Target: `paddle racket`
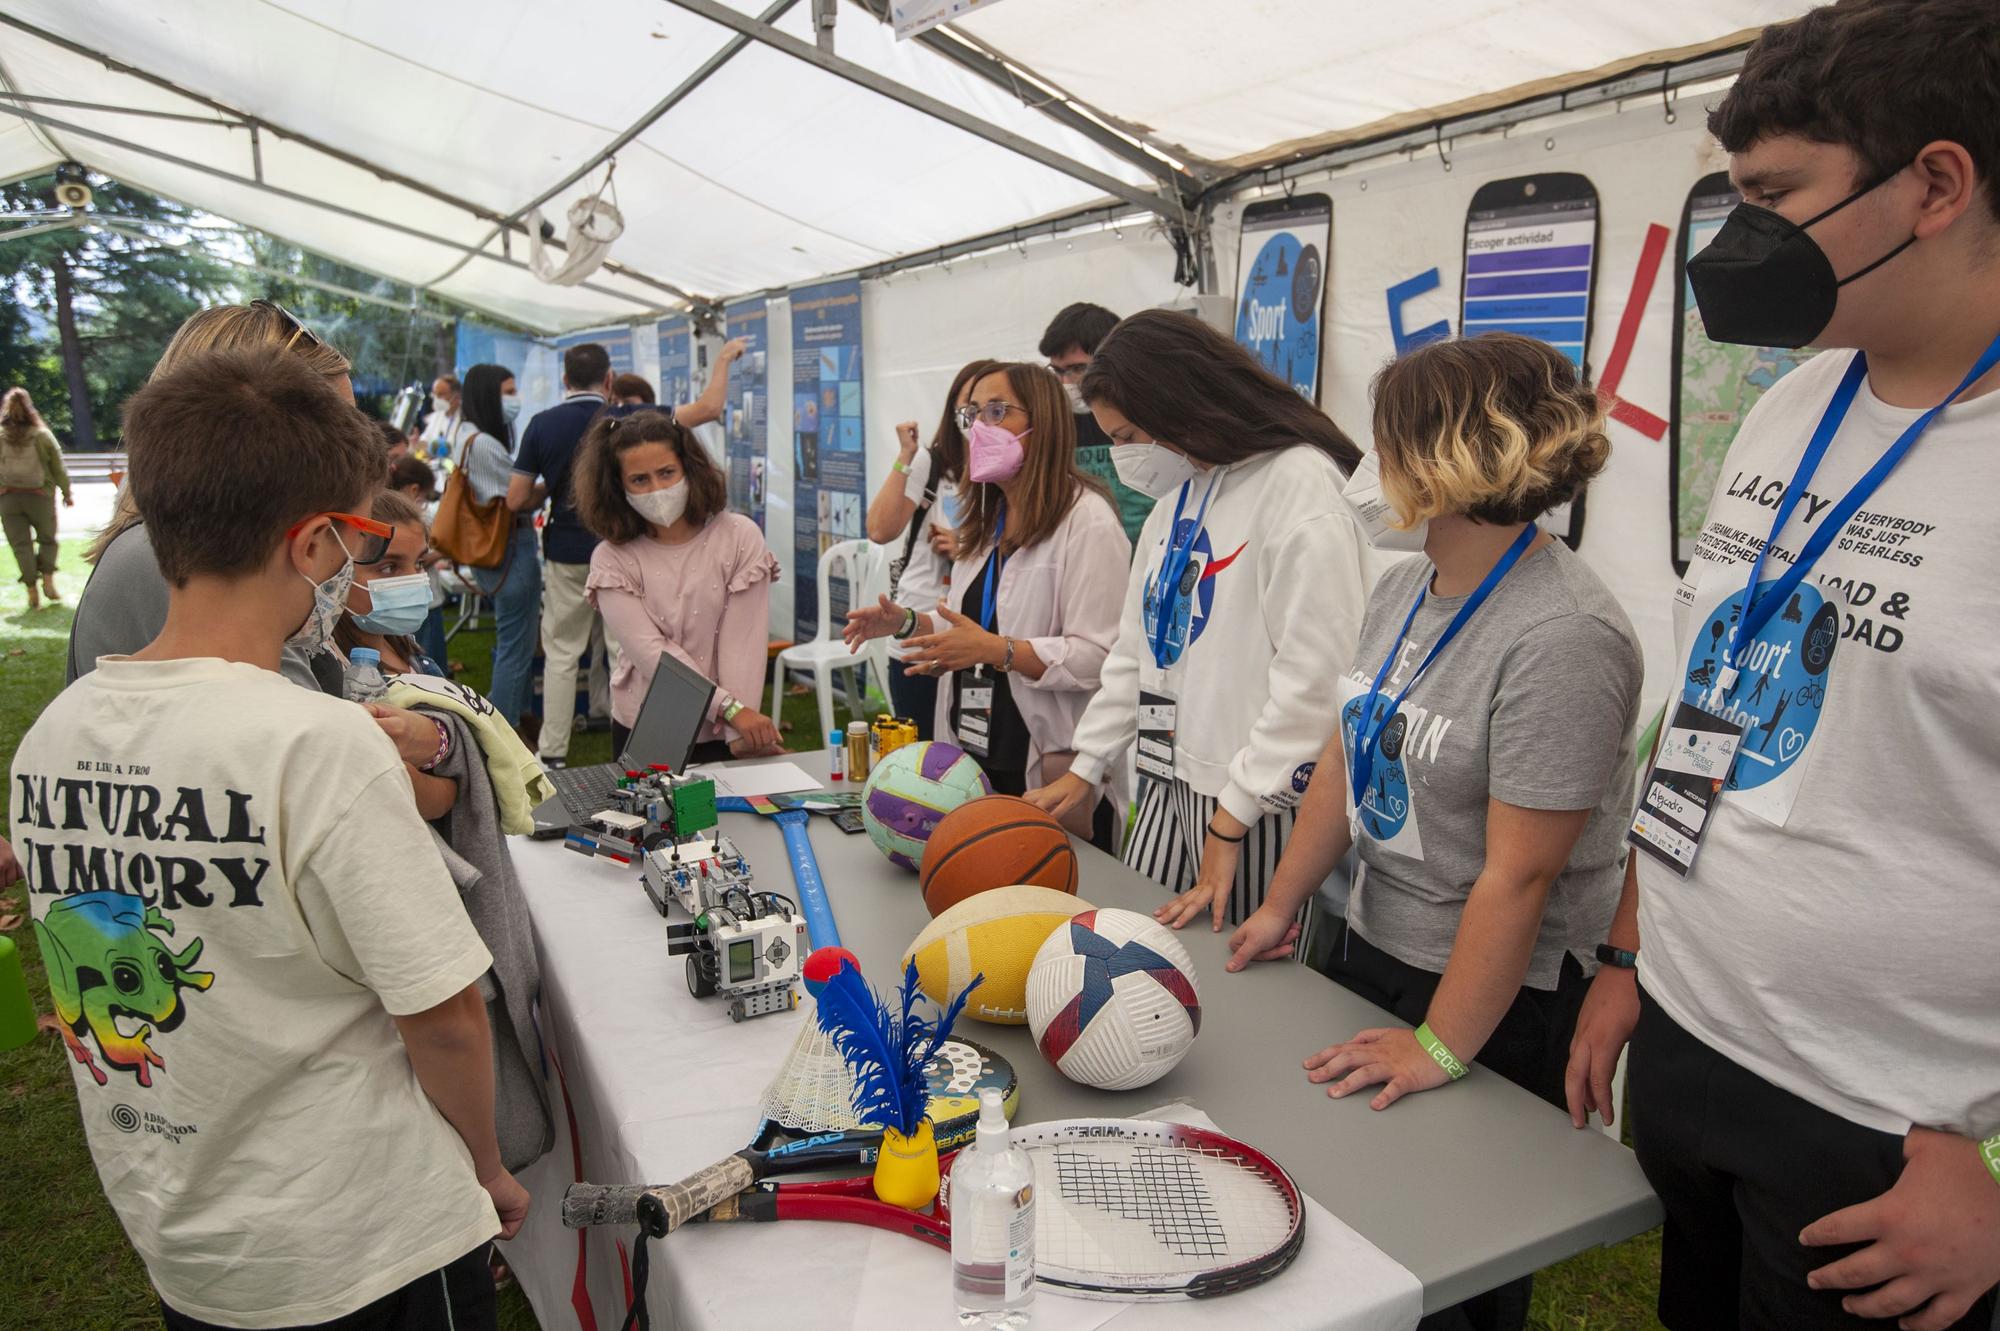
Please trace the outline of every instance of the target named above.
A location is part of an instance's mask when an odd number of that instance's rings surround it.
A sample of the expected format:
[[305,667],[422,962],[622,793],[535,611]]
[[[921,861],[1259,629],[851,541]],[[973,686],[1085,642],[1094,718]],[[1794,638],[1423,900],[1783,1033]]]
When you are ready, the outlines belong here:
[[[1042,1284],[1079,1297],[1120,1301],[1214,1297],[1261,1284],[1288,1266],[1302,1245],[1304,1213],[1301,1197],[1289,1176],[1263,1153],[1216,1131],[1164,1122],[1090,1119],[1026,1125],[1012,1129],[1013,1142],[1027,1151],[1035,1167],[1036,1279]],[[950,1171],[957,1153],[943,1161],[944,1188],[930,1213],[910,1211],[875,1200],[870,1177],[811,1183],[762,1183],[715,1206],[699,1219],[711,1223],[817,1220],[862,1224],[903,1233],[948,1250],[951,1242]],[[652,1189],[642,1191],[638,1218],[650,1227],[665,1204]]]
[[[881,1128],[864,1126],[844,1131],[805,1133],[766,1119],[748,1147],[674,1184],[661,1186],[574,1184],[566,1190],[562,1208],[563,1222],[570,1227],[640,1223],[649,1235],[661,1236],[769,1176],[829,1168],[873,1166],[880,1154]],[[924,1068],[930,1093],[927,1107],[940,1151],[964,1144],[976,1135],[980,1091],[989,1087],[1000,1089],[1010,1115],[1019,1104],[1017,1075],[1003,1056],[971,1041],[951,1036]]]

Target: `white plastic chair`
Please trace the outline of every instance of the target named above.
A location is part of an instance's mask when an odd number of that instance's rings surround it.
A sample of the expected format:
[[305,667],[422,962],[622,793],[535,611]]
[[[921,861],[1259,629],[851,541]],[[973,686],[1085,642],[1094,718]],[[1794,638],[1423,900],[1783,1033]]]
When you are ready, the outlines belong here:
[[843,692],[852,716],[861,717],[865,711],[865,667],[873,667],[882,688],[886,691],[890,656],[887,639],[873,639],[857,654],[851,653],[831,619],[830,579],[838,573],[848,579],[852,606],[872,605],[887,589],[887,549],[859,539],[834,543],[820,558],[817,569],[818,617],[815,638],[783,649],[776,658],[773,677],[770,715],[775,722],[780,716],[787,669],[809,670],[815,675],[821,744],[834,728],[833,672],[847,671]]

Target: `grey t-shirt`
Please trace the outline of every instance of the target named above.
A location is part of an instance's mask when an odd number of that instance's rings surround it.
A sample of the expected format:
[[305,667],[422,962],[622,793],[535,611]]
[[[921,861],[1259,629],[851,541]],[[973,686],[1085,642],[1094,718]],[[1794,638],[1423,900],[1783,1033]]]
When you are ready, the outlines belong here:
[[[1566,950],[1591,970],[1618,900],[1634,776],[1634,736],[1643,678],[1641,650],[1626,616],[1599,578],[1558,539],[1522,559],[1432,664],[1384,730],[1362,808],[1358,851],[1368,870],[1349,902],[1349,921],[1369,942],[1409,964],[1442,973],[1452,950],[1465,902],[1483,868],[1489,799],[1535,810],[1594,810],[1550,894],[1525,979],[1530,988],[1555,989]],[[1344,741],[1350,752],[1361,705],[1433,565],[1413,557],[1385,572],[1369,601],[1353,669],[1340,683]],[[1385,710],[1467,598],[1426,596],[1376,705]]]
[[[153,641],[164,627],[168,610],[168,585],[159,568],[143,522],[119,534],[106,547],[95,566],[76,609],[69,638],[65,684],[95,669],[99,656],[130,655]],[[294,683],[339,695],[340,689],[339,660],[322,656],[319,669],[302,649],[286,645],[280,671]]]

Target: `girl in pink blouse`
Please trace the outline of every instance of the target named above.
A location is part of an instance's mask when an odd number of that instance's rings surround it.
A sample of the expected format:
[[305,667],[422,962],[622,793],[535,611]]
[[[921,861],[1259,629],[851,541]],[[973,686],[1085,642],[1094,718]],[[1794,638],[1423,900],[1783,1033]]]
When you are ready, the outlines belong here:
[[751,705],[761,694],[767,661],[769,592],[780,567],[753,520],[726,510],[726,485],[721,472],[689,432],[664,411],[642,409],[626,416],[602,415],[589,429],[574,463],[573,483],[579,516],[601,540],[591,560],[586,589],[621,652],[612,680],[613,752],[621,752],[663,651],[669,652],[718,685],[709,716],[692,756],[696,763],[784,751],[777,725]]

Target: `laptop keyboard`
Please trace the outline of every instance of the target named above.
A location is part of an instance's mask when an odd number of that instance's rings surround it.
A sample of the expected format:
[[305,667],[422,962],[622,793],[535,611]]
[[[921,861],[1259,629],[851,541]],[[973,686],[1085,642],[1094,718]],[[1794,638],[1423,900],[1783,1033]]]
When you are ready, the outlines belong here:
[[586,767],[558,769],[547,773],[558,794],[576,824],[613,805],[612,794],[624,770],[613,764],[599,764]]

